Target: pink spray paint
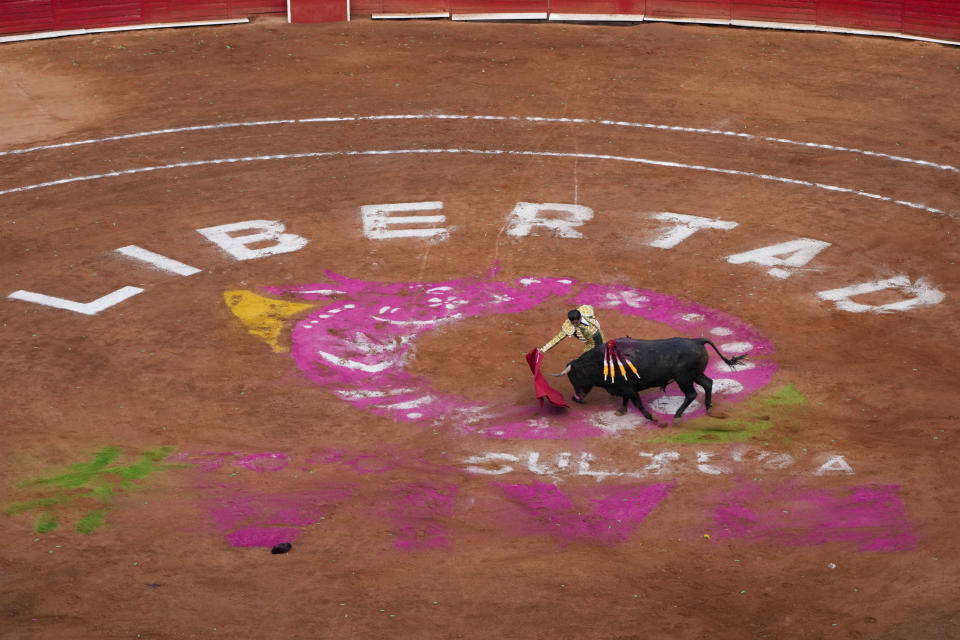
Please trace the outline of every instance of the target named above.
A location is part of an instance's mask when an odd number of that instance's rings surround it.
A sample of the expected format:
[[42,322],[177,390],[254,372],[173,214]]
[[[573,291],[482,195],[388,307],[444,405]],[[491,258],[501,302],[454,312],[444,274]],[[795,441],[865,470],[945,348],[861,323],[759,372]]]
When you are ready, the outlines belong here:
[[283,542],[292,542],[308,525],[315,524],[329,512],[330,508],[350,497],[352,490],[342,487],[334,487],[281,494],[260,494],[242,490],[212,506],[209,513],[218,529],[226,534],[227,541],[235,547],[270,546]]
[[517,532],[529,534],[548,534],[555,537],[562,546],[578,541],[599,544],[613,544],[625,541],[645,518],[667,495],[674,483],[596,488],[577,491],[579,506],[575,506],[574,499],[555,485],[544,483],[528,484],[497,484],[509,500],[520,508],[522,514],[516,521]]
[[[297,322],[293,329],[291,357],[309,379],[358,409],[402,421],[434,426],[442,425],[491,438],[558,439],[604,435],[610,433],[596,422],[596,413],[582,410],[541,412],[532,401],[529,406],[491,406],[434,390],[429,379],[406,371],[413,342],[421,334],[470,317],[523,312],[549,302],[561,312],[574,304],[590,304],[599,310],[610,310],[667,324],[683,335],[715,335],[717,345],[730,344],[747,349],[751,356],[772,354],[772,344],[753,328],[725,313],[658,293],[619,286],[589,284],[579,285],[573,279],[523,278],[510,283],[479,276],[435,283],[385,283],[356,280],[328,272],[330,282],[267,288],[267,293],[321,302],[336,297]],[[716,358],[712,358],[706,374],[723,381],[720,393],[730,402],[740,401],[766,385],[776,369],[774,362],[757,360],[731,372]],[[645,400],[662,416],[670,415],[682,398],[677,391],[645,393]],[[703,407],[688,409],[687,416],[703,415]],[[545,334],[552,334],[556,327],[545,327]]]
[[767,488],[750,484],[744,484],[720,498],[720,506],[713,512],[714,521],[721,527],[718,536],[768,541],[789,545],[816,545],[832,542],[848,542],[856,544],[861,551],[894,551],[912,549],[917,545],[917,539],[896,485],[859,486],[839,490],[811,489],[790,485]]
[[172,455],[167,461],[172,462],[195,465],[205,472],[212,472],[217,470],[223,466],[226,462],[240,454],[233,452],[179,452]]
[[272,452],[270,453],[262,453],[247,455],[233,462],[234,464],[252,471],[261,472],[274,472],[283,470],[290,464],[289,458],[285,453]]
[[438,486],[424,483],[412,483],[398,488],[394,491],[393,500],[389,507],[384,510],[382,515],[393,522],[394,548],[409,551],[450,548],[450,530],[442,522],[453,515],[457,490],[455,485]]
[[287,454],[280,452],[262,452],[247,454],[236,452],[179,452],[170,456],[169,461],[198,466],[202,471],[209,472],[216,471],[229,462],[233,465],[244,469],[260,473],[281,471],[289,466],[290,460]]

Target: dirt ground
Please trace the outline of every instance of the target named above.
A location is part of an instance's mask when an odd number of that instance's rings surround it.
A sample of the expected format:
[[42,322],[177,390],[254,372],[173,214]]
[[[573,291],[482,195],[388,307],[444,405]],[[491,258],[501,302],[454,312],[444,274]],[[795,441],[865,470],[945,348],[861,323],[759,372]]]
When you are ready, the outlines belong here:
[[[471,24],[429,20],[302,26],[266,17],[241,26],[107,34],[0,46],[0,319],[2,327],[0,638],[821,638],[960,638],[957,363],[960,182],[960,48],[888,39],[676,25]],[[707,336],[729,353],[750,352],[750,369],[716,372],[715,419],[694,406],[682,420],[660,430],[635,411],[616,419],[617,401],[599,390],[568,410],[538,407],[524,354],[556,335],[568,307],[593,303],[607,337]],[[87,304],[124,287],[143,291],[87,314],[23,299],[23,290]],[[737,223],[663,240],[683,225],[664,213]],[[848,298],[866,310],[852,311],[819,293],[877,281],[886,285]],[[567,339],[546,354],[544,370],[557,371],[582,351]],[[248,221],[277,221],[288,236],[280,238],[254,223],[221,231],[219,244],[197,230]],[[134,244],[180,265],[160,269],[115,252]],[[677,386],[643,395],[666,420]],[[421,203],[388,215],[435,217],[405,224],[368,205]],[[526,229],[518,203],[536,203],[542,224]],[[397,229],[434,229],[432,237],[390,237]],[[744,253],[803,239],[764,255]],[[229,241],[261,230],[261,241]],[[548,378],[568,397],[568,381]]]

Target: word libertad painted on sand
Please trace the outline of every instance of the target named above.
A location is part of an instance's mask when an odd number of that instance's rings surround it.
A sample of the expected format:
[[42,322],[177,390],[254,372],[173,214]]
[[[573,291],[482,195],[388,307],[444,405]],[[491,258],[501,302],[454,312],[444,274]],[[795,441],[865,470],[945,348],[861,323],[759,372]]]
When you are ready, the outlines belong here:
[[[887,313],[940,303],[946,295],[924,278],[898,274],[817,292],[816,296],[843,311]],[[443,242],[452,231],[443,225],[447,217],[437,212],[443,209],[442,201],[364,205],[360,207],[362,232],[366,238],[377,241],[422,241]],[[284,224],[274,220],[250,220],[197,229],[199,233],[235,260],[250,260],[299,251],[309,243],[308,238],[287,232]],[[521,238],[546,232],[558,237],[575,241],[584,237],[580,228],[594,217],[594,210],[580,204],[519,202],[508,215],[504,228],[508,237]],[[728,255],[725,260],[730,264],[759,266],[775,279],[786,279],[805,267],[830,246],[829,242],[811,238],[796,238],[791,240]],[[671,251],[695,233],[709,231],[730,231],[738,226],[738,222],[670,212],[661,212],[652,217],[667,227],[647,242],[648,246]],[[143,292],[143,287],[123,286],[90,301],[83,301],[22,289],[9,293],[8,298],[89,315],[95,315]],[[137,245],[116,248],[117,253],[147,266],[176,276],[187,277],[201,273],[201,269]],[[882,291],[900,294],[901,299],[881,304],[870,304],[856,298]],[[428,211],[429,215],[409,215],[417,211]]]

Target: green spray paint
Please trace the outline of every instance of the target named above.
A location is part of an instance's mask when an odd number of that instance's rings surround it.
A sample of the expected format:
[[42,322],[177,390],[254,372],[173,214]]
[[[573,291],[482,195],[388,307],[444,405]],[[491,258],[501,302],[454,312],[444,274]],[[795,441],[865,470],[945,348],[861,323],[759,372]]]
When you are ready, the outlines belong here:
[[712,428],[700,428],[682,432],[678,434],[658,439],[657,442],[681,443],[732,442],[745,441],[766,430],[772,426],[772,422],[768,420],[749,421],[739,420],[724,420],[722,427]]
[[156,472],[182,466],[160,463],[174,452],[171,446],[143,452],[136,461],[128,464],[116,464],[121,452],[118,447],[106,447],[94,453],[91,461],[72,465],[68,471],[45,476],[20,483],[18,487],[52,494],[31,500],[12,504],[5,508],[5,512],[12,515],[35,510],[43,511],[33,527],[38,534],[55,530],[59,525],[58,511],[79,499],[97,502],[101,507],[83,514],[75,529],[88,535],[104,524],[106,514],[112,507],[111,502],[116,493],[135,489],[138,485],[134,483]]
[[70,472],[36,479],[22,483],[18,486],[53,486],[62,489],[78,489],[100,480],[100,476],[111,462],[115,460],[119,454],[119,449],[115,447],[107,447],[95,453],[92,462],[72,465]]
[[90,534],[104,523],[105,515],[109,508],[94,510],[85,515],[78,523],[76,529],[79,533]]
[[46,533],[54,530],[59,526],[57,521],[50,513],[43,513],[37,520],[35,527],[35,531],[38,533]]
[[[696,421],[703,424],[715,424],[715,428],[705,427],[683,431],[677,434],[657,439],[656,442],[683,443],[738,442],[749,440],[774,426],[774,422],[768,416],[749,418],[751,419],[727,419],[720,421],[710,418],[702,418]],[[764,409],[803,406],[806,402],[806,397],[791,383],[761,399],[759,403]]]
[[791,382],[763,400],[763,404],[767,406],[797,406],[806,404],[806,398]]
[[25,502],[17,503],[11,505],[4,509],[5,513],[13,515],[41,508],[64,504],[70,502],[72,498],[66,495],[60,495],[54,497],[38,499]]

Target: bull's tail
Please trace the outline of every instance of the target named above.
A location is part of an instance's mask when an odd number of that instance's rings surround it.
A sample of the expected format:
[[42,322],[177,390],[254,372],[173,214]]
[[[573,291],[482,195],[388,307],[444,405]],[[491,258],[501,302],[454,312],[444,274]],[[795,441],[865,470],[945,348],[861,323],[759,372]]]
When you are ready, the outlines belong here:
[[728,366],[733,367],[741,363],[747,359],[747,355],[746,354],[735,356],[731,358],[727,358],[718,348],[714,343],[708,339],[696,339],[703,345],[709,344],[714,350]]

